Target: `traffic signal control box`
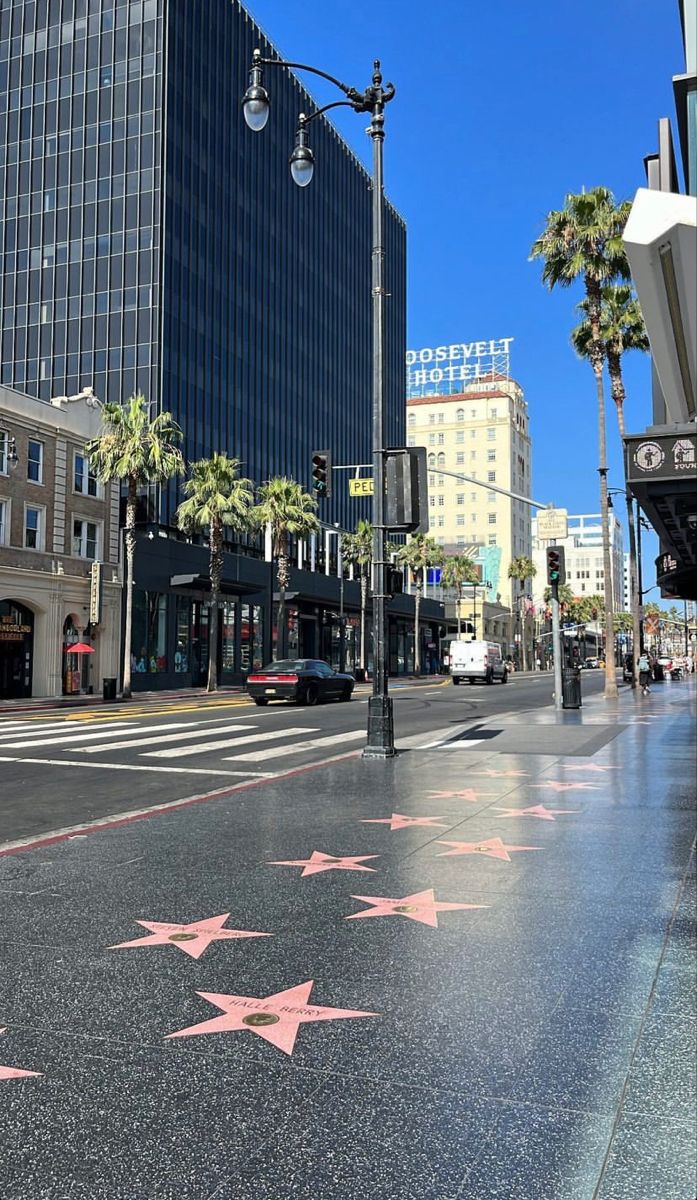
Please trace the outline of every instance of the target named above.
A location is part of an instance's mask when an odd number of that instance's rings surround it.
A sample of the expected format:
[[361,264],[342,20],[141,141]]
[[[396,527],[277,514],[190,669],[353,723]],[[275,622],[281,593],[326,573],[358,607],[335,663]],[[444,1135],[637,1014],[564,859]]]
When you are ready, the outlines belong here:
[[422,447],[405,449],[388,449],[385,453],[385,478],[386,482],[385,505],[385,524],[388,529],[405,532],[428,532],[429,523],[426,449]]
[[549,546],[546,550],[547,576],[547,581],[549,585],[556,588],[560,585],[565,583],[566,578],[565,569],[565,557],[564,548],[559,546]]
[[329,450],[319,450],[312,453],[312,489],[317,498],[328,498],[331,494],[331,455]]

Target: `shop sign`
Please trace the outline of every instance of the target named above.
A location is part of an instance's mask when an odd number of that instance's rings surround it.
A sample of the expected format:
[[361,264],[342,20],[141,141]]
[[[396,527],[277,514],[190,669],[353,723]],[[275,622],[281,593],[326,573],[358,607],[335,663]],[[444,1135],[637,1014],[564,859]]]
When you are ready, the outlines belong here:
[[89,620],[91,625],[99,625],[101,618],[102,592],[102,572],[103,566],[101,562],[96,561],[91,564],[90,583],[90,593]]
[[565,539],[568,534],[568,513],[566,509],[554,508],[549,508],[538,511],[536,515],[536,526],[538,539],[543,540],[555,541]]
[[32,630],[31,626],[26,624],[22,624],[15,622],[11,616],[4,616],[0,618],[0,641],[11,642],[19,642],[23,641],[25,636],[31,634]]
[[677,437],[673,435],[659,437],[627,440],[628,456],[631,479],[653,478],[675,478],[687,473],[694,474],[697,469],[697,440],[690,436]]

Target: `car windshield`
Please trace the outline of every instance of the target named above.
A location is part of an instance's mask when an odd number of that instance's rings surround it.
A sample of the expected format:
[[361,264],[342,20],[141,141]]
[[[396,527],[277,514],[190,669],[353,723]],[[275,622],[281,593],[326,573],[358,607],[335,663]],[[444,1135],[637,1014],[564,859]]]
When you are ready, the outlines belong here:
[[272,663],[263,668],[264,672],[269,673],[290,673],[299,671],[304,669],[306,665],[305,660],[280,660]]

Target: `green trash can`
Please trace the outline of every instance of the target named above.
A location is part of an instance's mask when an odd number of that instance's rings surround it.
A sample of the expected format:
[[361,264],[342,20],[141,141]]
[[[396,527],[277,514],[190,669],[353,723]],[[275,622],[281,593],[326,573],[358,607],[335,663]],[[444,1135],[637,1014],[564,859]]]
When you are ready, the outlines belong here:
[[581,673],[579,668],[576,667],[572,668],[564,668],[562,671],[562,707],[565,709],[578,709],[582,706],[581,685]]
[[117,698],[117,679],[113,677],[103,678],[103,702],[115,702]]

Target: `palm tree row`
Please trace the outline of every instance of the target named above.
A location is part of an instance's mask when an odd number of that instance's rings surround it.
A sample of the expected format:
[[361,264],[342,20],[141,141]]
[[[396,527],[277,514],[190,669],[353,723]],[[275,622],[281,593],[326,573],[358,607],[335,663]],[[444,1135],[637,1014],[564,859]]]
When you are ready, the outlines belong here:
[[[610,189],[599,187],[587,192],[566,195],[563,209],[548,213],[544,231],[533,244],[531,257],[543,260],[542,281],[550,290],[582,282],[586,294],[581,306],[585,319],[572,336],[573,345],[590,363],[595,377],[598,426],[598,458],[605,595],[604,603],[607,652],[605,694],[610,699],[617,695],[614,655],[610,651],[614,644],[614,628],[610,545],[605,407],[603,375],[606,361],[610,372],[621,435],[624,431],[622,412],[625,399],[621,365],[622,354],[633,348],[645,349],[643,324],[638,304],[625,284],[631,276],[621,236],[631,208],[630,201],[617,203]],[[638,636],[638,600],[636,580],[636,554],[633,548],[633,523],[630,519],[630,553],[633,557],[632,588]],[[638,638],[635,634],[634,659],[638,650]]]
[[[297,482],[285,477],[272,477],[258,488],[256,504],[253,481],[240,476],[240,460],[221,452],[190,463],[190,475],[182,487],[186,498],[174,514],[178,527],[187,533],[204,532],[208,533],[210,578],[208,692],[217,690],[217,652],[225,528],[248,534],[270,528],[273,556],[276,562],[279,592],[277,654],[284,655],[286,646],[285,596],[290,575],[289,536],[305,537],[319,529],[315,501]],[[125,549],[126,553],[126,592],[123,675],[123,697],[131,696],[131,654],[136,512],[138,489],[150,485],[161,485],[185,473],[185,462],[179,445],[184,435],[168,411],[151,418],[148,403],[143,395],[135,395],[124,406],[107,402],[102,409],[103,430],[84,447],[92,468],[100,482],[121,481],[126,487]]]

